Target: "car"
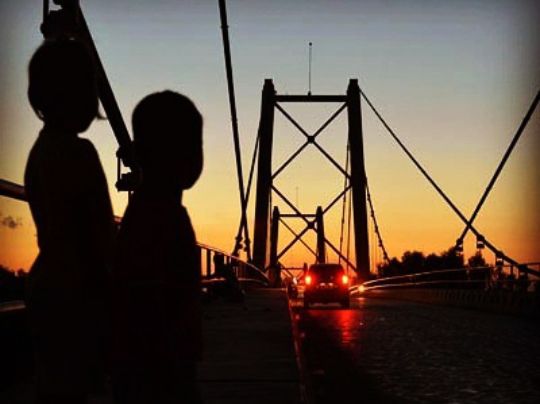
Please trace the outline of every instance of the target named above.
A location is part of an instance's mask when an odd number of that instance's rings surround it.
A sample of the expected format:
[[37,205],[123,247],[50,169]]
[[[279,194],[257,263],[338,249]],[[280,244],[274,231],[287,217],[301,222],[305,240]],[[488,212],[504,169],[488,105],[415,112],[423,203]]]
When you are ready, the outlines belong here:
[[310,266],[304,277],[304,307],[308,308],[311,303],[328,303],[337,302],[347,309],[350,305],[349,296],[349,278],[340,264],[318,263]]

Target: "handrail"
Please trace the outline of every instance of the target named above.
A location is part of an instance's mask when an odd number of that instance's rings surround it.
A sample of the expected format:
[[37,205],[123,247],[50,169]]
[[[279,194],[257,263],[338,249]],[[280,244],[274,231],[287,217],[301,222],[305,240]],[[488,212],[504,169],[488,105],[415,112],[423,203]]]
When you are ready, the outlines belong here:
[[[363,293],[372,290],[383,289],[421,287],[463,284],[471,285],[478,284],[484,284],[487,286],[493,286],[493,284],[508,284],[512,285],[516,284],[523,283],[523,279],[493,279],[494,271],[496,268],[500,268],[502,273],[503,268],[517,269],[521,273],[526,275],[525,282],[538,283],[540,279],[529,279],[527,272],[521,271],[519,267],[508,265],[495,267],[490,266],[478,267],[471,267],[430,271],[380,278],[364,282],[355,286],[353,292]],[[528,266],[540,266],[540,262],[533,262],[525,264]],[[451,279],[454,274],[462,275],[462,279]],[[483,278],[478,280],[478,272]],[[431,277],[433,279],[425,279]]]
[[[235,261],[240,266],[236,270],[236,274],[239,279],[252,279],[257,281],[261,281],[266,286],[270,284],[270,281],[267,275],[260,269],[254,265],[248,262],[242,260],[238,257],[232,255],[218,248],[201,243],[197,243],[198,247],[209,252],[222,255],[231,261]],[[260,279],[245,277],[246,269],[252,271]],[[212,275],[208,274],[207,275],[208,278],[212,277]],[[244,277],[239,276],[241,273]]]
[[[247,277],[246,279],[251,279],[260,282],[265,285],[269,285],[270,282],[267,276],[263,271],[252,264],[244,261],[237,257],[233,256],[218,248],[201,243],[198,243],[197,246],[208,253],[220,254],[227,258],[230,261],[234,261],[238,264],[235,268],[237,277],[240,274],[244,275],[253,273],[256,274],[254,278]],[[27,202],[27,199],[24,186],[13,182],[0,179],[0,196],[4,196],[9,198]],[[115,223],[119,224],[122,217],[114,216]],[[207,267],[207,276],[211,276],[211,272]],[[207,262],[209,257],[207,255]]]

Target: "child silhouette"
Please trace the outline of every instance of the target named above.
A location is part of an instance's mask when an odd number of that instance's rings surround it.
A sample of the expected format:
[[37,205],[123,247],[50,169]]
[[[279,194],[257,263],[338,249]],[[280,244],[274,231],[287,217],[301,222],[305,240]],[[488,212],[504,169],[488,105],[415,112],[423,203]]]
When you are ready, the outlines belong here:
[[104,357],[102,349],[105,337],[106,289],[114,226],[107,184],[97,153],[90,141],[79,138],[78,134],[85,131],[98,114],[98,96],[92,60],[81,43],[70,40],[45,41],[33,55],[29,65],[29,82],[28,95],[31,106],[44,125],[29,155],[25,173],[25,187],[31,211],[37,230],[39,253],[30,271],[27,298],[28,316],[34,342],[37,400],[41,403],[82,403],[103,366],[99,359]]
[[199,358],[201,349],[200,276],[200,254],[196,245],[195,235],[186,210],[181,204],[183,190],[190,188],[199,177],[203,164],[202,141],[202,117],[192,102],[184,96],[170,90],[146,96],[137,106],[132,117],[135,152],[142,171],[142,182],[133,194],[122,220],[117,243],[117,258],[114,273],[114,348],[114,366],[113,381],[115,397],[119,403],[141,403],[198,402],[195,361]]

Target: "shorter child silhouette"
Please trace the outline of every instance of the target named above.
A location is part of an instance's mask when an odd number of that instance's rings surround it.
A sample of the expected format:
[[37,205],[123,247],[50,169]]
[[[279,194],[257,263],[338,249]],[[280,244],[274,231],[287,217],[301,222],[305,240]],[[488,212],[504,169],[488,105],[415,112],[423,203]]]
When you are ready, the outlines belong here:
[[170,90],[146,96],[136,107],[132,118],[135,150],[142,172],[143,180],[131,199],[123,218],[118,237],[116,266],[114,272],[113,381],[116,398],[120,403],[195,403],[199,401],[196,383],[196,362],[201,353],[200,268],[200,254],[196,245],[195,235],[186,210],[181,204],[182,192],[193,185],[201,173],[203,161],[202,144],[202,117],[192,102],[184,96]]

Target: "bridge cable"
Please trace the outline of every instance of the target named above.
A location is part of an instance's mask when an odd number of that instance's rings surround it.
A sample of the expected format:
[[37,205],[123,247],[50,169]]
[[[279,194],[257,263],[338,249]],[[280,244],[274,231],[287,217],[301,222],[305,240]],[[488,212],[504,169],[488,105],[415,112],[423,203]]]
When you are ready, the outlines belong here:
[[[435,189],[438,193],[450,207],[459,218],[466,224],[469,222],[464,215],[450,199],[421,165],[407,148],[401,141],[396,134],[381,115],[366,95],[363,90],[360,90],[360,94],[385,128],[413,163]],[[497,248],[488,240],[484,238],[485,245],[501,258],[513,265],[519,267],[522,271],[540,276],[540,271],[533,270],[525,265],[521,265],[516,261],[505,254]],[[481,233],[470,223],[470,230],[478,237],[482,237]]]
[[225,0],[219,0],[219,6],[224,52],[227,81],[228,87],[229,101],[231,113],[231,120],[233,135],[235,156],[237,173],[241,207],[241,222],[239,231],[236,237],[236,242],[233,255],[237,256],[241,247],[242,237],[243,230],[246,244],[246,250],[249,262],[251,259],[251,255],[249,245],[249,235],[246,211],[247,207],[244,188],[244,182],[243,178],[241,154],[237,116],[233,76],[228,28],[226,8],[226,4]]
[[349,205],[348,209],[347,228],[347,250],[346,252],[347,274],[349,273],[350,259],[351,236],[351,229],[352,207],[352,202],[351,193],[352,191],[350,189],[349,194]]
[[[247,186],[245,196],[245,202],[246,210],[248,205],[250,197],[253,179],[256,158],[258,154],[260,140],[260,136],[258,133],[255,143],[251,161],[250,169]],[[250,245],[249,247],[250,242],[249,238],[246,238],[244,249],[247,254],[250,249]],[[242,222],[240,222],[238,232],[237,234],[241,234],[242,230]]]
[[540,91],[538,91],[531,105],[523,119],[504,155],[491,179],[477,205],[460,236],[457,240],[456,245],[461,245],[466,235],[492,189],[506,163],[523,132],[527,124],[534,112],[540,99]]
[[[340,253],[342,253],[345,222],[346,207],[347,201],[347,195],[345,192],[343,199],[341,221],[340,235],[339,248]],[[350,145],[347,141],[346,152],[345,172],[349,173],[349,161]],[[344,190],[347,190],[348,177],[344,174]],[[341,254],[338,262],[341,263]]]
[[374,208],[371,196],[369,189],[367,178],[366,179],[366,192],[368,204],[370,209],[370,213],[373,223],[374,227],[374,231],[377,237],[378,245],[382,251],[384,261],[388,263],[389,261],[389,257],[382,238],[376,217]]

